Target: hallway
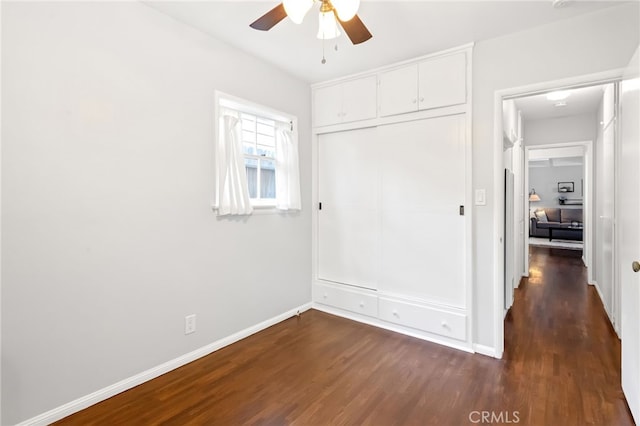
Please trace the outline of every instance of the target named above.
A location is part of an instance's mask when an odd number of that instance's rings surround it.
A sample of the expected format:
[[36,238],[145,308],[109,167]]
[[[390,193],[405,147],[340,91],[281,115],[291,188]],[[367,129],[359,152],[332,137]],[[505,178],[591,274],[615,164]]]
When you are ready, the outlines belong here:
[[504,359],[507,363],[507,370],[515,374],[505,374],[505,384],[515,395],[526,398],[520,405],[528,407],[528,413],[521,413],[521,418],[532,420],[526,424],[605,425],[625,425],[633,423],[620,386],[620,342],[608,320],[595,288],[586,284],[586,270],[581,259],[582,251],[535,247],[531,247],[529,276],[516,291],[514,304],[505,321],[505,350]]

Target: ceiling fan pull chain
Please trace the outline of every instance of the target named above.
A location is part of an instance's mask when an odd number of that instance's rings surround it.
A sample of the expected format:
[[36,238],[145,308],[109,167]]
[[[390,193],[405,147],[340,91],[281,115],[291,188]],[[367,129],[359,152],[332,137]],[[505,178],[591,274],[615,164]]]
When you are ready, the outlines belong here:
[[323,55],[321,63],[324,64],[326,64],[325,53],[325,45],[326,41],[323,36],[322,43],[322,51]]

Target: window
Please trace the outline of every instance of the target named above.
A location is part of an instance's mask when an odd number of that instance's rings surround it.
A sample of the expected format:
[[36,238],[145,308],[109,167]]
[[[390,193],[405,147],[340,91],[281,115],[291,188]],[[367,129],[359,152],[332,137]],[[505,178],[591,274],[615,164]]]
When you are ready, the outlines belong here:
[[276,206],[276,164],[275,121],[247,113],[240,113],[245,170],[247,175],[247,184],[249,195],[253,205],[267,205]]
[[252,213],[254,207],[268,207],[283,210],[301,210],[300,199],[298,160],[298,144],[295,118],[249,102],[216,92],[217,130],[215,150],[216,182],[216,199],[215,206],[219,215],[247,215]]

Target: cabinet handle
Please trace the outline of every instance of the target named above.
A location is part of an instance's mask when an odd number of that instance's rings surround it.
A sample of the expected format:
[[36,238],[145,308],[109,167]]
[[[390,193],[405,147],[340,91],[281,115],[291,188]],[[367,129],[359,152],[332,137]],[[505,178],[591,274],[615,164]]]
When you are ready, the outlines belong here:
[[362,309],[365,305],[364,302],[360,302],[359,305]]
[[414,98],[412,101],[413,104],[414,102],[414,105],[417,101],[418,100]]
[[393,310],[392,313],[392,315],[398,317],[398,313],[397,310]]
[[421,97],[420,100],[420,102],[424,102],[424,97]]

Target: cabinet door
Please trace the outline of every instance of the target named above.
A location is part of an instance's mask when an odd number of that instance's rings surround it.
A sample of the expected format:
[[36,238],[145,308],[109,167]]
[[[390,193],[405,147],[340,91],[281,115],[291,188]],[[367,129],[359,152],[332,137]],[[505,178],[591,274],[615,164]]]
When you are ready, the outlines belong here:
[[465,120],[463,114],[387,125],[379,127],[380,146],[381,218],[381,258],[379,290],[395,294],[400,294],[434,301],[456,307],[465,307],[466,275],[466,236],[465,217],[459,214],[459,207],[465,204]]
[[318,279],[373,289],[377,288],[377,281],[379,258],[378,180],[377,144],[375,138],[376,128],[368,128],[320,135],[318,144],[319,156],[319,200],[323,206],[318,212]]
[[433,59],[425,60],[419,64],[419,109],[428,109],[462,104],[466,102],[466,56],[464,52],[452,55]]
[[417,88],[418,82],[418,65],[410,65],[404,67],[381,73],[379,77],[380,79],[379,93],[380,103],[380,116],[387,116],[416,111],[418,110],[417,98],[418,92]]
[[342,92],[343,96],[342,109],[342,122],[349,122],[367,119],[371,119],[376,117],[377,96],[377,78],[376,75],[349,81],[343,83]]
[[313,100],[314,126],[323,126],[341,123],[342,121],[342,86],[340,83],[335,85],[314,89]]

